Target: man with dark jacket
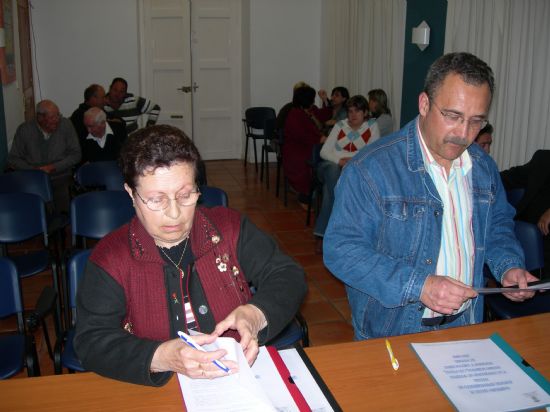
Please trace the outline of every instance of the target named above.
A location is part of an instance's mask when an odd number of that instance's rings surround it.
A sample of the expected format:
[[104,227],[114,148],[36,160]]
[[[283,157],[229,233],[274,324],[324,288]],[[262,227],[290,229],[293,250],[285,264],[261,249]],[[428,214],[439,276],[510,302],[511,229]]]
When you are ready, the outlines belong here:
[[501,177],[506,190],[521,188],[526,190],[516,207],[516,219],[536,224],[544,236],[544,247],[545,263],[544,276],[549,278],[550,274],[550,178],[550,150],[539,150],[534,153],[531,159],[527,164],[515,167],[501,172]]
[[105,97],[105,89],[100,85],[96,84],[92,84],[85,89],[84,94],[84,102],[80,104],[78,108],[73,112],[70,118],[80,140],[84,139],[88,135],[88,131],[84,123],[84,113],[88,110],[93,107],[103,108]]

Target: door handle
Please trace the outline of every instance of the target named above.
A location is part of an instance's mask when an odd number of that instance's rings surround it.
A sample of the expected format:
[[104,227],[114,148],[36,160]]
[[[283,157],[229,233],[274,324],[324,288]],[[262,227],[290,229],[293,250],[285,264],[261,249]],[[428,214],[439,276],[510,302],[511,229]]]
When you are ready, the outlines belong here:
[[193,86],[183,86],[179,88],[176,89],[185,93],[190,93],[191,91],[196,92],[196,91],[199,87],[196,83],[195,81],[193,84]]

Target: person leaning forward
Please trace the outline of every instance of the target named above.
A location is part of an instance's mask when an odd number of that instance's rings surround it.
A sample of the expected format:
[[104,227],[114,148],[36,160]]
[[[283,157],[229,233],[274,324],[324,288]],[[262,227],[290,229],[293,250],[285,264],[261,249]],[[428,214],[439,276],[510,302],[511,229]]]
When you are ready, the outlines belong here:
[[[418,97],[419,116],[399,131],[364,148],[344,168],[337,187],[334,207],[325,236],[324,247],[324,261],[333,274],[345,282],[351,308],[355,337],[361,339],[418,332],[483,322],[483,299],[474,289],[483,286],[483,265],[487,264],[497,280],[505,286],[518,285],[522,287],[536,278],[524,270],[524,260],[521,248],[514,234],[513,209],[507,202],[496,164],[478,145],[472,144],[478,132],[486,123],[494,88],[493,72],[487,64],[469,53],[451,53],[441,57],[432,64],[426,77],[424,90]],[[510,300],[521,301],[532,296],[533,292],[506,293]]]
[[[252,365],[258,354],[259,346],[277,335],[291,320],[296,313],[306,292],[304,272],[292,259],[281,252],[274,240],[237,212],[224,207],[205,208],[196,206],[200,195],[196,184],[197,168],[200,156],[191,140],[179,129],[164,125],[142,129],[128,138],[121,151],[121,160],[126,190],[134,203],[136,215],[130,222],[102,239],[93,251],[78,290],[75,348],[84,368],[108,377],[135,383],[157,386],[165,384],[175,371],[193,378],[214,378],[226,375],[211,362],[223,357],[226,351],[201,352],[186,345],[178,338],[177,331],[197,331],[205,333],[194,338],[199,345],[213,342],[219,336],[231,336],[239,340],[248,361]],[[237,363],[223,360],[233,373],[237,371]],[[257,291],[251,296],[250,283]]]

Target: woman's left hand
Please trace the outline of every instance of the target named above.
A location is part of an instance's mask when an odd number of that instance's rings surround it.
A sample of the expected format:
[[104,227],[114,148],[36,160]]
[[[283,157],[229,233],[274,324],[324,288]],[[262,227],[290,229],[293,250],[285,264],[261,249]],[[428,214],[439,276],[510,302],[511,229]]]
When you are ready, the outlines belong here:
[[249,365],[253,364],[259,352],[258,341],[258,334],[263,328],[267,326],[267,321],[262,311],[254,305],[246,304],[238,307],[234,310],[223,320],[217,324],[215,329],[212,334],[220,336],[229,329],[237,330],[241,337],[240,343]]

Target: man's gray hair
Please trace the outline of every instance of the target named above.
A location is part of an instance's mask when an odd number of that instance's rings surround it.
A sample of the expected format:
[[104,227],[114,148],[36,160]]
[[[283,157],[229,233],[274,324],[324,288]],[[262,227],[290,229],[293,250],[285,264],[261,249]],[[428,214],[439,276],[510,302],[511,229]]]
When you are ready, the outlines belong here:
[[106,113],[101,109],[96,107],[92,107],[85,112],[84,115],[86,117],[92,118],[94,122],[96,125],[106,121]]

